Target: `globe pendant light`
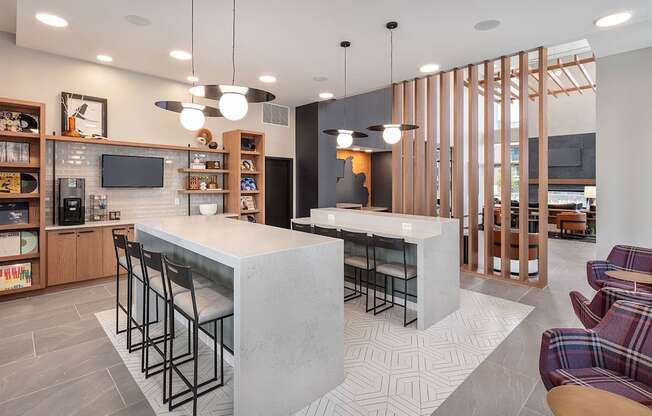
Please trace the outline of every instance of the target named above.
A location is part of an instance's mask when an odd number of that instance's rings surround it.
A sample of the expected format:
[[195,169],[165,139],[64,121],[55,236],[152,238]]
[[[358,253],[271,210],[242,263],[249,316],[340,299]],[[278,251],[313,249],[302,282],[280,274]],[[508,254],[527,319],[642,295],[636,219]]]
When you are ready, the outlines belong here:
[[233,0],[232,21],[232,80],[231,85],[205,85],[193,86],[189,92],[195,96],[218,100],[219,108],[222,115],[226,118],[233,121],[241,120],[247,114],[249,103],[259,103],[271,101],[275,99],[274,95],[266,91],[254,88],[235,85],[236,72],[235,55],[236,19],[236,0]]
[[[385,142],[391,145],[398,143],[400,141],[403,131],[415,130],[420,126],[408,124],[382,124],[380,125],[375,125],[368,127],[368,130],[373,131],[380,131]],[[386,27],[389,31],[390,35],[390,88],[393,84],[393,30],[398,27],[398,23],[394,21],[386,23]]]
[[[347,148],[351,146],[353,142],[353,138],[362,138],[367,137],[367,134],[347,129],[328,129],[323,131],[325,134],[337,137],[337,144],[339,148]],[[350,41],[342,41],[340,45],[344,50],[344,99],[347,99],[347,48],[351,46]],[[344,102],[344,124],[348,124],[347,123],[346,100]]]
[[[192,131],[198,130],[204,126],[206,117],[217,117],[221,116],[220,111],[216,108],[194,103],[194,96],[191,96],[191,103],[176,101],[158,101],[154,104],[160,108],[170,111],[180,113],[180,121],[182,126],[186,129]],[[198,79],[195,77],[194,56],[194,0],[191,0],[191,51],[192,79]]]

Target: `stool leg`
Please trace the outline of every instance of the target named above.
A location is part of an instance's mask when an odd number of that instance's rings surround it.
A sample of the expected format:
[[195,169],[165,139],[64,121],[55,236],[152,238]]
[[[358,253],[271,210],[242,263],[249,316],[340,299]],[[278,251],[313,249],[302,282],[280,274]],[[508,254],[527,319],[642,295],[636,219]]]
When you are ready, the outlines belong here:
[[141,342],[141,373],[145,373],[145,345],[146,339],[145,335],[149,326],[149,295],[147,287],[143,282],[143,299],[142,320],[141,335],[142,333]]
[[132,330],[131,326],[132,322],[132,280],[131,275],[132,274],[128,273],[127,280],[127,349],[130,354],[132,352],[131,347],[131,334]]
[[223,325],[224,319],[220,319],[220,343],[221,347],[220,360],[220,385],[224,385],[224,353],[223,332]]
[[162,373],[163,377],[163,403],[167,403],[166,390],[166,376],[168,351],[167,347],[168,343],[168,332],[169,334],[168,327],[168,304],[166,300],[164,300],[164,317],[163,315],[164,323],[164,344],[163,348],[164,352],[163,363],[163,369]]
[[193,416],[197,416],[197,410],[198,376],[198,359],[199,361],[198,352],[198,324],[195,320],[193,323],[193,347],[194,361],[193,384],[193,388],[192,392],[193,396]]
[[174,330],[175,332],[174,317],[174,307],[171,301],[169,306],[170,316],[171,331],[170,342],[170,357],[168,388],[168,402],[169,406],[168,407],[169,411],[172,411],[172,399],[171,401],[172,393],[172,377],[174,362],[173,364],[174,351],[173,342],[175,337]]
[[120,305],[119,301],[120,295],[119,286],[120,275],[119,270],[120,272],[120,268],[119,264],[117,264],[116,269],[116,309],[115,324],[116,334],[120,334],[119,327],[119,315]]
[[216,320],[214,321],[213,322],[213,352],[214,350],[213,356],[214,360],[213,364],[214,372],[214,379],[217,379],[217,320]]

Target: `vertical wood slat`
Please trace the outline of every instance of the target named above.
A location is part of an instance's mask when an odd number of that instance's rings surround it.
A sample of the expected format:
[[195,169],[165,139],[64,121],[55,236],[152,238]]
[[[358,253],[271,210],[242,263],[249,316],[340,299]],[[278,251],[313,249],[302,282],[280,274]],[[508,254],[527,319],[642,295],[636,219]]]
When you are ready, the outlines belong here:
[[450,151],[451,135],[450,117],[451,111],[450,104],[451,72],[440,74],[440,115],[439,168],[439,176],[440,180],[439,185],[440,211],[439,216],[449,218],[450,216]]
[[528,134],[528,98],[529,94],[528,87],[529,68],[528,53],[524,52],[520,52],[518,57],[519,63],[519,163],[519,279],[525,283],[528,279],[529,226],[529,160],[528,144],[529,139]]
[[511,208],[511,161],[510,154],[511,132],[510,107],[511,105],[511,86],[510,82],[511,76],[511,58],[505,55],[501,59],[501,71],[500,75],[501,81],[501,211],[501,273],[504,278],[510,278]]
[[[405,131],[402,138],[403,152],[403,214],[414,214],[414,141],[415,131]],[[402,122],[408,124],[414,124],[415,85],[415,81],[407,81],[403,83],[404,87],[403,98],[403,113]]]
[[[392,145],[392,212],[397,213],[403,213],[403,171],[402,162],[403,154],[402,141],[400,141],[396,144]],[[396,84],[392,86],[392,123],[400,123],[402,119],[403,107],[403,88],[402,84]]]
[[468,65],[468,72],[469,83],[468,92],[468,144],[469,148],[468,153],[468,211],[469,219],[468,223],[469,235],[469,242],[468,246],[469,254],[469,269],[473,271],[477,271],[478,265],[478,212],[479,186],[478,145],[478,69],[476,65]]
[[548,52],[546,48],[541,47],[538,51],[539,73],[538,98],[538,134],[539,138],[538,145],[539,164],[538,168],[539,178],[538,200],[539,204],[539,276],[538,283],[541,288],[547,285],[548,257],[548,235],[547,231],[548,223],[548,145],[547,118],[547,104],[548,100],[547,87],[547,80]]
[[[453,168],[452,202],[453,216],[459,220],[460,230],[460,253],[463,252],[464,212],[464,70],[460,68],[454,69],[453,108],[453,160],[452,164]],[[460,263],[463,263],[463,256],[460,254]]]
[[419,127],[414,132],[414,214],[419,215],[427,215],[426,194],[426,136],[428,129],[426,120],[427,104],[426,98],[427,92],[427,82],[425,78],[420,78],[415,81],[415,95],[414,114],[413,119]]
[[427,78],[427,108],[426,123],[427,127],[426,158],[426,198],[427,208],[426,215],[432,216],[436,215],[436,199],[438,182],[438,178],[436,166],[436,156],[439,133],[439,125],[438,121],[439,111],[438,103],[439,89],[439,77],[434,75]]
[[493,259],[494,202],[494,195],[493,191],[494,183],[494,146],[495,142],[494,109],[494,97],[493,92],[495,87],[494,74],[494,61],[485,61],[484,66],[485,92],[487,91],[484,96],[484,215],[483,219],[484,229],[484,273],[488,275],[494,275]]

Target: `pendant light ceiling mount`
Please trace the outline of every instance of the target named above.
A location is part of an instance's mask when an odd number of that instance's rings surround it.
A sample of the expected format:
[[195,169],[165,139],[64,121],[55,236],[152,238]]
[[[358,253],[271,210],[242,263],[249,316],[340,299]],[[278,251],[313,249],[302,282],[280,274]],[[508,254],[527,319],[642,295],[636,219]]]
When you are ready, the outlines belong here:
[[[325,129],[322,133],[332,136],[337,136],[337,143],[340,148],[347,148],[351,146],[353,142],[353,138],[361,138],[368,137],[368,135],[364,133],[348,129]],[[346,41],[341,41],[339,45],[344,49],[344,99],[347,99],[347,50],[351,45],[350,41],[344,40]],[[345,126],[347,123],[346,101],[344,101],[344,112],[343,116]]]
[[236,85],[236,63],[235,59],[236,43],[236,0],[233,0],[232,19],[232,80],[231,84],[220,84],[202,85],[194,86],[189,90],[191,95],[209,99],[218,100],[220,112],[228,119],[234,121],[241,120],[248,113],[248,103],[261,103],[275,100],[274,94],[260,89]]
[[[395,123],[387,123],[389,124],[384,124],[369,126],[367,129],[371,131],[375,131],[382,132],[382,135],[385,142],[389,144],[395,144],[400,141],[403,131],[408,131],[418,129],[419,125]],[[389,30],[390,36],[390,88],[393,84],[393,30],[398,27],[398,23],[395,21],[391,21],[386,23],[385,27]]]

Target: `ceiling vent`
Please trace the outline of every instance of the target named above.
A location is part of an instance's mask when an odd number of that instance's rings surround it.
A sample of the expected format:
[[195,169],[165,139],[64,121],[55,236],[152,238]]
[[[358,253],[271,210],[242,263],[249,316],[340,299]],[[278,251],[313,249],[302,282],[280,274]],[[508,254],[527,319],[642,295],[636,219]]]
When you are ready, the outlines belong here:
[[268,103],[263,103],[263,123],[267,124],[271,124],[280,126],[289,127],[289,107]]

